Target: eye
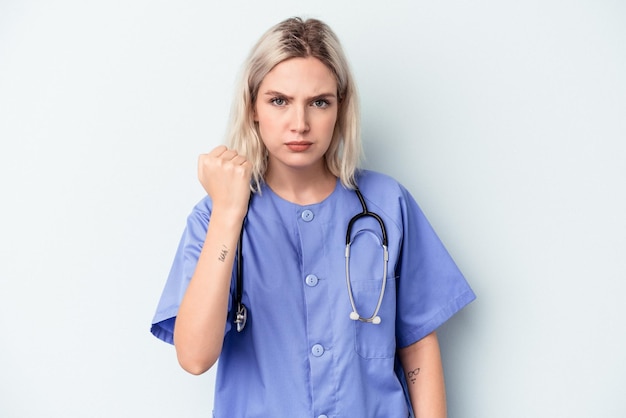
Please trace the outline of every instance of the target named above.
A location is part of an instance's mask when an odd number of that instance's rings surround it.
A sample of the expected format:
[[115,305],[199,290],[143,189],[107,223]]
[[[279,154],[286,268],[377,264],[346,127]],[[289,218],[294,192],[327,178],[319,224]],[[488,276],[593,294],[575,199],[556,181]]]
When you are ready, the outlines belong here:
[[271,103],[277,106],[283,106],[286,104],[286,100],[284,98],[280,97],[275,97],[271,99],[270,102]]
[[324,99],[317,99],[312,102],[312,105],[317,108],[327,108],[329,105],[330,107],[330,102],[328,100]]

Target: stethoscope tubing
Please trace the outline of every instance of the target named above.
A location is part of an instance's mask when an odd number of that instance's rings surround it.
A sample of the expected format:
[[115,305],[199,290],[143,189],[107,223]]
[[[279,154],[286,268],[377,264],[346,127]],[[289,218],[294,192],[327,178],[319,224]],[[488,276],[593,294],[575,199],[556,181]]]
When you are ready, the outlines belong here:
[[[362,207],[362,212],[351,218],[347,226],[345,256],[346,281],[349,298],[352,310],[349,316],[352,320],[375,324],[380,324],[381,320],[378,314],[381,307],[385,292],[387,280],[389,253],[386,228],[382,219],[378,214],[369,211],[360,190],[356,187],[355,192],[358,197]],[[350,274],[350,247],[352,243],[351,238],[352,228],[356,221],[365,217],[372,217],[379,223],[382,235],[382,240],[381,244],[383,251],[383,275],[381,288],[375,309],[372,315],[368,317],[364,317],[358,312],[354,298]],[[247,218],[247,214],[242,224],[237,249],[236,278],[235,301],[235,318],[234,322],[238,332],[242,332],[247,323],[248,311],[247,307],[242,303],[243,291],[243,256],[242,245],[245,225]],[[248,205],[248,209],[252,198],[252,193]]]

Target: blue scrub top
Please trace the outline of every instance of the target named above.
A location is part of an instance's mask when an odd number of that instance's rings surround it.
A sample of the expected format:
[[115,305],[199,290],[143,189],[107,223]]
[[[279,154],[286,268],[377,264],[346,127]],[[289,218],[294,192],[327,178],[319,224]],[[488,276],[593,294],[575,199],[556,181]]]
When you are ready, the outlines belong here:
[[[370,171],[362,171],[356,180],[370,210],[383,219],[388,235],[389,263],[387,285],[379,315],[382,321],[378,325],[350,320],[351,307],[345,278],[345,251],[346,231],[349,220],[362,210],[357,194],[338,183],[330,197],[317,204],[302,206],[281,199],[266,185],[252,197],[243,236],[244,282],[243,302],[249,309],[247,326],[239,334],[232,325],[232,311],[225,326],[224,344],[218,364],[214,414],[215,418],[292,417],[334,418],[359,417],[406,418],[409,414],[401,379],[394,369],[396,349],[410,345],[429,334],[476,297],[409,192],[390,177]],[[190,215],[153,321],[152,334],[167,342],[173,343],[173,328],[179,305],[193,273],[204,241],[211,212],[211,200],[207,196],[195,207]],[[361,316],[370,317],[380,295],[383,270],[380,225],[367,216],[353,226],[350,268],[351,283],[356,305]],[[232,292],[236,279],[233,269]]]

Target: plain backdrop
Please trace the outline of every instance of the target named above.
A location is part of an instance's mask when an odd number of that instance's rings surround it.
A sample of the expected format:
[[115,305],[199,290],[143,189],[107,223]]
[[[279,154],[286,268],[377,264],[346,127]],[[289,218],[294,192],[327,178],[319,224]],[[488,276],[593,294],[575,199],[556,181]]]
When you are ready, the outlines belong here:
[[222,142],[236,74],[253,43],[272,24],[294,15],[321,18],[331,25],[344,44],[360,88],[366,167],[385,172],[400,180],[415,196],[479,297],[440,330],[451,418],[567,417],[614,418],[626,416],[626,302],[626,3],[619,0],[336,1],[277,1],[0,0],[0,417],[211,417],[214,371],[196,378],[179,369],[173,348],[149,335],[149,325],[189,210],[204,194],[195,176],[197,156]]

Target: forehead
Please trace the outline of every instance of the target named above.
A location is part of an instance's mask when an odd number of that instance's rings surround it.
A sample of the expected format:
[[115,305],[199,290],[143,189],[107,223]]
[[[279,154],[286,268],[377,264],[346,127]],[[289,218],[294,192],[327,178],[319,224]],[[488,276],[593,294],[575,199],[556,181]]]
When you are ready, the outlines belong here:
[[291,58],[280,63],[273,67],[271,71],[267,74],[261,83],[260,88],[262,94],[268,89],[284,92],[309,92],[318,93],[322,92],[335,93],[337,89],[337,82],[333,73],[323,62],[316,58],[312,57],[304,58]]

